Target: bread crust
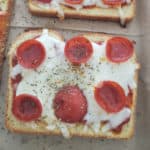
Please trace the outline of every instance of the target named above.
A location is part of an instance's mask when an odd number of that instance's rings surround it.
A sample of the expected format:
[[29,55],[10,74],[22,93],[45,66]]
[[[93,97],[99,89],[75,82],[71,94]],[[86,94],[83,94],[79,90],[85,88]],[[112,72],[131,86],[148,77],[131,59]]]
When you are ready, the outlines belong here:
[[[61,19],[68,18],[85,19],[94,20],[98,20],[111,21],[120,22],[121,24],[120,16],[117,8],[107,8],[107,9],[95,7],[91,8],[83,8],[79,11],[76,10],[72,8],[70,8],[66,6],[61,5],[62,10],[63,8],[64,14],[64,18],[63,18],[58,15],[57,11],[53,9],[45,10],[41,8],[40,8],[31,1],[33,0],[28,0],[29,10],[33,15],[41,16],[52,17],[57,17],[57,15]],[[137,1],[133,0],[131,4],[130,5],[126,5],[122,7],[123,11],[127,11],[127,13],[125,15],[125,19],[123,24],[125,25],[134,18],[135,14],[136,2]]]
[[[6,126],[10,131],[19,133],[32,134],[40,134],[49,135],[53,134],[56,135],[60,135],[61,133],[60,129],[57,129],[57,128],[52,131],[48,130],[45,126],[44,122],[40,121],[37,121],[36,124],[38,126],[33,126],[28,123],[28,125],[25,125],[25,123],[20,121],[15,118],[11,111],[12,107],[13,94],[11,84],[10,78],[9,77],[8,83],[8,87],[6,111],[5,122]],[[130,121],[126,124],[124,125],[122,130],[121,133],[117,134],[113,132],[110,131],[104,134],[104,133],[100,131],[98,134],[95,133],[90,129],[86,132],[83,131],[84,126],[83,124],[79,124],[74,128],[69,129],[70,133],[71,136],[75,136],[88,137],[97,138],[97,137],[113,139],[128,139],[133,136],[134,130],[135,118],[135,114],[137,91],[136,92],[137,89],[136,88],[133,92],[133,104],[131,109],[133,113],[132,113]],[[13,53],[16,49],[17,45],[28,39],[34,38],[35,37],[42,33],[42,30],[31,30],[33,31],[28,31],[18,36],[14,43],[12,45],[9,52],[9,66],[10,70],[12,68],[12,64],[11,62],[13,55]],[[94,33],[86,33],[81,35],[82,36],[84,36],[91,40],[95,42],[104,41],[108,39],[113,36],[104,34]],[[50,34],[56,38],[63,40],[62,36],[58,33],[56,31],[50,30],[49,29],[49,34]],[[138,80],[138,69],[135,74],[135,79],[137,83]],[[134,62],[136,62],[136,57],[135,55]]]
[[4,53],[5,45],[7,37],[9,26],[9,21],[11,14],[11,13],[13,2],[12,0],[8,0],[8,6],[6,11],[1,11],[0,14],[0,78],[1,76],[2,65],[4,58]]

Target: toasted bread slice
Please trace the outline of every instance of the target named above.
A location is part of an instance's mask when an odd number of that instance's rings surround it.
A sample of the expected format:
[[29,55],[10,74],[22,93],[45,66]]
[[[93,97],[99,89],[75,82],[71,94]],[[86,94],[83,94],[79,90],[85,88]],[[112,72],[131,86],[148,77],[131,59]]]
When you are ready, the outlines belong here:
[[134,18],[135,14],[135,10],[136,4],[135,0],[132,1],[131,4],[128,4],[123,6],[119,8],[113,7],[115,8],[102,8],[98,7],[84,8],[78,10],[70,7],[66,6],[60,4],[60,9],[52,8],[47,9],[49,8],[40,7],[36,1],[34,0],[29,0],[28,6],[29,4],[29,10],[30,10],[32,14],[40,16],[46,16],[50,17],[50,16],[54,17],[58,16],[60,19],[67,18],[73,18],[86,19],[97,20],[114,21],[120,22],[123,25],[125,25]]
[[9,25],[9,20],[12,7],[12,0],[1,0],[0,3],[0,69],[1,71],[2,62],[3,64],[4,55],[5,43],[7,38],[7,34]]
[[[6,123],[6,127],[13,132],[23,133],[34,134],[42,134],[49,135],[51,134],[60,135],[62,131],[56,126],[56,128],[51,130],[50,130],[46,127],[47,125],[44,120],[40,119],[35,121],[25,123],[27,122],[20,121],[13,115],[12,110],[13,94],[13,90],[11,84],[11,80],[10,76],[12,68],[12,60],[15,52],[18,46],[23,42],[29,39],[32,39],[42,34],[42,30],[33,30],[25,32],[18,36],[14,43],[12,45],[9,52],[9,72],[8,87],[7,100],[6,115],[5,119]],[[68,137],[68,133],[69,131],[69,136],[75,136],[73,135],[84,137],[96,137],[111,138],[118,139],[123,138],[121,139],[126,139],[130,138],[133,134],[134,133],[135,115],[135,109],[137,92],[135,87],[135,89],[133,89],[133,93],[131,111],[132,112],[131,116],[130,121],[123,126],[122,130],[118,133],[114,133],[113,131],[109,131],[104,133],[100,128],[96,134],[93,130],[93,129],[87,126],[85,131],[85,125],[82,123],[78,123],[74,125],[76,126],[69,126],[68,130],[67,135],[63,135]],[[96,42],[102,42],[107,40],[112,36],[104,34],[92,33],[86,33],[88,34],[83,34],[80,36],[84,36],[87,38],[91,41]],[[63,41],[63,39],[61,35],[55,31],[51,30],[49,30],[49,35],[54,38]],[[137,85],[138,74],[138,70],[136,70],[134,76],[134,81],[135,79]],[[132,61],[136,64],[138,69],[138,64],[136,60],[136,55],[134,54]],[[64,128],[63,126],[64,130],[66,130],[65,126]],[[55,122],[54,125],[56,125]]]

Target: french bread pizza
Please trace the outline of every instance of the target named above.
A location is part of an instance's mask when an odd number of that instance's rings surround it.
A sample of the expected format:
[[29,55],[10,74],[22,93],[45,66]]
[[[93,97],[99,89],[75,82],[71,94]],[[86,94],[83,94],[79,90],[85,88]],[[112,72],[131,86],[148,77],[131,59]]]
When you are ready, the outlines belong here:
[[132,20],[135,15],[135,0],[29,0],[29,10],[30,10],[32,14],[42,16],[57,16],[61,19],[68,18],[78,18],[98,20],[105,20],[116,21],[120,21],[121,24],[124,25],[131,20]]
[[1,67],[3,62],[4,56],[5,42],[6,42],[8,29],[9,23],[10,14],[12,5],[12,0],[0,0],[0,73],[1,71]]
[[11,47],[9,53],[9,72],[6,117],[6,127],[14,132],[36,134],[47,134],[45,135],[55,134],[62,135],[67,138],[74,136],[93,137],[115,138],[119,139],[122,138],[126,139],[132,136],[134,129],[135,113],[137,81],[139,65],[137,61],[133,42],[126,38],[122,37],[116,37],[105,34],[91,33],[86,33],[73,37],[66,41],[64,40],[62,35],[55,31],[46,29],[40,30],[30,30],[19,35]]

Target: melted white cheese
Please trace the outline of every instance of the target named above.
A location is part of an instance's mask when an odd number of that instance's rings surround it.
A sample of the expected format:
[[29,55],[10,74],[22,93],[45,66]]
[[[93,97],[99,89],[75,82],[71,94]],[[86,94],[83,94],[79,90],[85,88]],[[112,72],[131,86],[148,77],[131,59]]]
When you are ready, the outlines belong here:
[[17,64],[17,65],[13,67],[11,73],[11,77],[14,79],[18,74],[22,73],[22,71],[23,67],[21,65]]
[[[38,97],[43,107],[42,117],[44,116],[48,124],[48,128],[51,129],[51,125],[55,125],[54,122],[58,121],[54,114],[53,105],[53,101],[55,94],[58,90],[60,88],[67,84],[71,84],[76,85],[76,84],[82,89],[84,93],[87,98],[88,105],[88,109],[87,113],[84,118],[87,120],[87,124],[93,128],[94,132],[98,132],[100,128],[100,122],[105,120],[109,121],[107,126],[110,126],[109,130],[112,128],[116,127],[121,123],[127,118],[127,113],[130,117],[129,112],[130,110],[126,108],[120,112],[115,114],[107,114],[96,102],[94,98],[94,93],[93,95],[94,87],[100,82],[106,80],[111,80],[116,82],[120,84],[124,90],[127,96],[129,91],[128,86],[132,89],[136,89],[136,83],[134,79],[135,72],[137,68],[137,64],[132,61],[132,58],[124,63],[118,64],[114,64],[108,61],[105,54],[105,49],[106,41],[101,45],[97,45],[96,43],[92,43],[93,49],[94,50],[93,55],[86,65],[82,65],[79,67],[74,67],[65,59],[64,54],[64,49],[65,43],[52,37],[48,35],[48,30],[44,30],[43,33],[37,40],[41,42],[45,48],[46,52],[46,56],[45,60],[36,70],[26,69],[24,68],[18,71],[16,71],[17,66],[11,70],[11,76],[13,77],[21,72],[23,79],[17,86],[16,94],[19,95],[25,93],[34,95]],[[56,125],[59,129],[60,128],[64,136],[68,136],[67,130],[70,126],[62,122]]]
[[61,131],[61,132],[65,138],[70,138],[70,134],[68,129],[66,125],[61,123],[58,125],[58,126]]
[[110,121],[102,128],[103,133],[104,132],[106,132],[110,130],[110,129],[114,129],[119,125],[125,121],[125,120],[129,118],[131,114],[131,110],[129,108],[125,108],[123,109],[119,112],[116,114],[112,114],[110,115],[108,120]]
[[67,3],[63,0],[59,2],[61,3],[59,4],[63,4],[63,5],[71,7],[77,10],[79,10],[86,6],[96,5],[98,7],[105,8],[109,8],[109,6],[104,4],[102,0],[82,0],[84,1],[80,4],[71,4]]
[[126,20],[125,13],[121,7],[118,7],[118,12],[120,17],[120,21],[121,25],[124,25]]

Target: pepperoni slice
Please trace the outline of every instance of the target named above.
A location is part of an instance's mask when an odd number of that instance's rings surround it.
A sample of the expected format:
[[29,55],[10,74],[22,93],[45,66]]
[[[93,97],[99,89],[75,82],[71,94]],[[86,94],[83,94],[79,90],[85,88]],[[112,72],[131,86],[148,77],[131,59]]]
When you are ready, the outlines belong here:
[[72,64],[79,65],[83,63],[86,63],[92,55],[93,51],[93,50],[92,46],[89,40],[84,37],[78,36],[80,37],[75,37],[71,39],[68,41],[67,42],[65,46],[65,55],[66,57]]
[[41,43],[34,39],[30,39],[32,40],[28,40],[22,43],[17,49],[17,55],[18,63],[22,65],[23,67],[31,69],[37,68],[44,60],[46,54],[45,53],[45,49]]
[[96,87],[95,86],[95,90],[94,92],[95,98],[97,102],[106,112],[110,113],[114,113],[118,112],[125,106],[125,102],[126,98],[124,91],[121,86],[117,83],[112,81],[104,81],[101,83]]
[[66,3],[75,4],[80,4],[84,1],[82,0],[65,0]]
[[38,0],[39,2],[46,3],[50,3],[52,1],[50,0]]
[[132,42],[125,38],[121,37],[114,37],[110,39],[109,39],[106,46],[106,55],[109,60],[115,63],[125,62],[126,61],[130,58],[132,57],[133,53],[133,48],[134,50]]
[[103,3],[107,5],[121,5],[126,3],[126,0],[103,0]]
[[82,122],[85,115],[87,111],[87,102],[86,98],[83,94],[79,87],[75,86],[66,86],[59,90],[54,99],[54,108],[56,117],[60,119],[61,121],[71,123]]
[[12,111],[13,113],[18,119],[26,122],[31,121],[38,119],[41,115],[42,110],[42,106],[40,102],[37,97],[31,95],[25,94],[21,94],[23,95],[16,96],[14,100],[13,105]]

